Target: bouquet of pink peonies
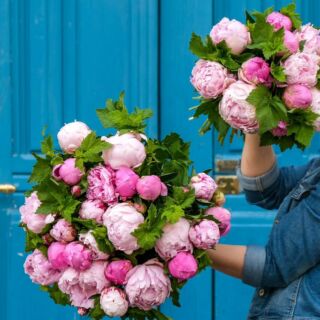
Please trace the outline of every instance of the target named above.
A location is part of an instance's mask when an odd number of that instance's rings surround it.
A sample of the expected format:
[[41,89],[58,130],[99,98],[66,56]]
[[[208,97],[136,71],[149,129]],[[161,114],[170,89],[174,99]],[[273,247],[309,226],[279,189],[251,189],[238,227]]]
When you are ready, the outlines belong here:
[[196,63],[192,71],[191,82],[200,95],[200,104],[192,108],[195,112],[192,118],[197,118],[201,115],[206,115],[207,119],[200,130],[202,134],[210,130],[212,124],[219,133],[219,140],[222,144],[231,126],[231,140],[235,133],[259,133],[262,145],[278,144],[282,150],[296,146],[303,149],[310,144],[315,131],[320,131],[320,76],[319,72],[320,58],[320,30],[309,24],[303,25],[299,16],[295,11],[295,4],[291,4],[277,12],[271,8],[262,13],[258,12],[246,13],[246,24],[225,18],[213,27],[205,41],[193,33],[190,43],[190,50],[200,58]]
[[175,133],[169,135],[162,140],[148,139],[144,134],[145,120],[152,115],[150,110],[135,109],[131,114],[126,110],[122,94],[118,101],[107,100],[106,109],[98,109],[97,113],[104,127],[117,129],[116,135],[98,137],[86,124],[78,121],[64,125],[58,133],[58,142],[63,152],[54,150],[52,137],[45,135],[41,148],[43,156],[34,154],[37,161],[30,177],[33,186],[20,209],[22,226],[26,233],[26,251],[31,251],[24,264],[25,272],[58,304],[76,306],[80,315],[87,315],[93,319],[101,319],[106,315],[112,317],[120,316],[124,319],[168,319],[158,308],[170,295],[174,304],[179,306],[179,291],[188,280],[211,263],[205,250],[214,248],[220,237],[230,230],[230,212],[222,207],[225,201],[223,193],[218,190],[215,181],[207,174],[190,172],[189,146]]

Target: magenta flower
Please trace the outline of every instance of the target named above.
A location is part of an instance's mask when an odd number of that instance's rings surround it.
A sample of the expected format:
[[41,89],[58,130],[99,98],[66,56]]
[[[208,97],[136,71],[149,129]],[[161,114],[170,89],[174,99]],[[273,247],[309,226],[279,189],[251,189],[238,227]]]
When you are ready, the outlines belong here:
[[48,259],[54,269],[60,270],[64,270],[68,267],[68,263],[65,254],[65,250],[66,244],[65,244],[58,242],[54,242],[49,246],[48,251]]
[[79,242],[72,242],[68,244],[67,245],[65,249],[65,254],[68,265],[76,270],[82,271],[87,269],[91,266],[93,258],[92,253],[90,250],[86,249],[84,245]]
[[286,48],[287,48],[290,53],[296,53],[299,49],[299,41],[296,35],[290,31],[285,30],[284,39],[284,44]]
[[121,167],[117,170],[115,174],[115,178],[116,192],[124,199],[133,197],[136,193],[137,192],[136,187],[139,177],[133,170],[127,167]]
[[271,81],[270,80],[270,68],[267,62],[261,58],[259,57],[255,57],[250,59],[243,63],[241,69],[239,69],[238,76],[239,74],[239,79],[247,83],[255,85],[262,84],[266,84]]
[[126,276],[129,271],[133,268],[133,266],[130,260],[116,260],[111,262],[110,262],[105,270],[105,277],[111,282],[116,285],[124,285],[126,280]]
[[288,132],[287,126],[288,124],[284,121],[279,121],[279,122],[276,128],[272,129],[272,131],[271,131],[273,136],[279,137],[286,136]]
[[140,178],[137,183],[136,187],[140,197],[145,200],[153,201],[157,199],[160,195],[165,196],[166,196],[168,192],[167,187],[163,184],[158,176],[152,175],[150,176],[145,176]]
[[180,252],[169,262],[168,267],[171,275],[176,278],[183,281],[184,280],[190,279],[191,277],[195,276],[198,270],[198,265],[197,261],[193,256],[193,255],[187,252]]
[[283,28],[286,30],[290,31],[292,28],[292,22],[289,17],[286,16],[279,12],[271,12],[267,17],[266,21],[273,26],[275,31],[277,31]]
[[231,227],[231,215],[230,211],[224,208],[220,207],[213,207],[206,210],[206,214],[208,215],[212,215],[215,218],[220,221],[219,230],[220,228],[220,235],[223,236],[224,236],[230,231]]
[[283,95],[283,99],[285,103],[288,108],[299,109],[303,109],[307,108],[311,105],[312,101],[312,95],[311,90],[307,87],[303,85],[297,84],[292,84],[294,85],[289,85],[285,90]]
[[81,179],[83,174],[79,168],[77,168],[75,164],[76,160],[75,158],[70,158],[66,160],[65,160],[63,164],[56,165],[53,169],[52,174],[53,177],[58,181],[62,181],[71,186],[75,185],[80,182]]

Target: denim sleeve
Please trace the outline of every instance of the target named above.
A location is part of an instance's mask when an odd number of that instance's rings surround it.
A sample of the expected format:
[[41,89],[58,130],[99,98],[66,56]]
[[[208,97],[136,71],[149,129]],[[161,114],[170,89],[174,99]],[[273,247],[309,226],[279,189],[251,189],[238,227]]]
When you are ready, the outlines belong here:
[[308,168],[309,164],[301,166],[294,166],[279,168],[277,162],[276,162],[270,170],[263,175],[255,177],[250,177],[244,176],[241,172],[240,167],[238,167],[237,174],[245,195],[248,202],[266,209],[277,209],[280,205],[288,193],[296,186],[298,182],[305,174]]

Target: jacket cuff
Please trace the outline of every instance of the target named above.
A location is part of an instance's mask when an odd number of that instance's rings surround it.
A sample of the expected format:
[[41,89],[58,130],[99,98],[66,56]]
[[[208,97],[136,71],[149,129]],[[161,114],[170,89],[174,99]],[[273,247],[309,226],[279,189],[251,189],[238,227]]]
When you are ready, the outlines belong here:
[[258,191],[262,192],[269,187],[275,183],[278,178],[280,174],[280,170],[277,163],[276,161],[275,163],[271,169],[264,174],[260,176],[254,177],[249,177],[245,176],[241,173],[240,164],[237,169],[237,174],[241,187],[245,190],[254,191]]
[[258,246],[248,246],[245,254],[245,258],[243,272],[243,277],[242,281],[245,283],[254,287],[259,287],[262,282],[263,273],[266,260],[266,252],[264,247]]

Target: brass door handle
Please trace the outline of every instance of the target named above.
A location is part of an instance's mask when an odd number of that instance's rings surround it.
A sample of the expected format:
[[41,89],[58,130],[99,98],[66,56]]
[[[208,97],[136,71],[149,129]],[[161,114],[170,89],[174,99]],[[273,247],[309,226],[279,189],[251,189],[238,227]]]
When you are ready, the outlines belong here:
[[16,191],[16,187],[14,185],[8,184],[0,184],[0,193],[11,194],[9,193],[14,193]]
[[240,187],[238,179],[236,175],[217,175],[215,178],[215,180],[218,186],[220,191],[221,191],[225,194],[239,194],[240,192]]

